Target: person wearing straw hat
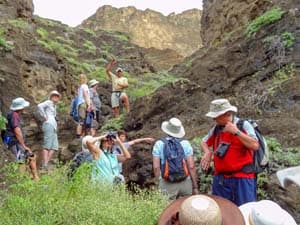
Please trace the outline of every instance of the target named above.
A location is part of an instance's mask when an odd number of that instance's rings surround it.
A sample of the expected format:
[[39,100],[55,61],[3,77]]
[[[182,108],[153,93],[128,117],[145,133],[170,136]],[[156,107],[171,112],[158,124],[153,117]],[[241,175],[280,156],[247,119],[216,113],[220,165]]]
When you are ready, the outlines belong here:
[[22,121],[21,114],[24,114],[25,108],[29,107],[30,103],[21,97],[17,98],[13,99],[10,109],[6,116],[7,121],[7,125],[5,133],[5,137],[6,143],[5,143],[15,156],[16,161],[18,161],[20,166],[19,170],[23,171],[25,170],[24,166],[23,166],[25,162],[29,164],[31,174],[33,180],[40,180],[37,172],[36,163],[36,157],[26,143],[25,134],[22,128]]
[[256,183],[255,174],[252,172],[247,173],[241,170],[247,164],[252,163],[253,159],[252,154],[259,148],[259,144],[254,129],[248,121],[244,121],[242,130],[239,130],[237,126],[239,119],[235,114],[237,113],[237,107],[231,105],[227,99],[216,99],[210,103],[210,110],[206,115],[214,120],[216,124],[202,140],[200,144],[204,154],[201,160],[200,165],[205,172],[209,169],[212,158],[214,162],[214,172],[212,192],[215,195],[220,196],[232,201],[239,206],[239,205],[256,200]]
[[129,99],[127,95],[124,91],[128,86],[128,82],[127,78],[123,77],[123,69],[119,67],[119,68],[116,69],[116,74],[115,74],[111,72],[111,68],[117,63],[115,59],[114,59],[107,65],[106,72],[108,77],[112,82],[112,88],[111,103],[115,117],[118,117],[119,115],[120,108],[119,103],[120,105],[120,100],[123,102],[126,110],[126,113],[129,113],[130,109],[129,103]]
[[[190,143],[186,140],[181,140],[185,135],[185,131],[183,126],[181,122],[178,118],[171,118],[169,121],[165,121],[161,124],[161,128],[164,133],[168,135],[167,137],[159,140],[155,142],[152,152],[153,158],[153,168],[155,177],[158,182],[158,188],[162,193],[166,193],[171,201],[179,197],[198,193],[198,185],[197,181],[196,168],[194,163],[193,154],[193,149]],[[165,145],[170,143],[170,142],[174,143],[175,141],[179,143],[182,147],[184,156],[184,160],[187,164],[188,172],[187,176],[183,180],[175,181],[171,181],[162,176],[162,171],[165,169],[160,167],[166,163],[165,151],[164,150]],[[180,151],[177,149],[170,149],[170,151]],[[180,154],[179,152],[175,152],[176,155]]]
[[97,90],[99,82],[97,80],[93,79],[91,80],[90,80],[88,84],[90,89],[90,98],[92,102],[96,117],[96,120],[99,124],[100,120],[100,116],[101,104],[101,100]]
[[41,167],[43,169],[48,170],[48,164],[49,162],[52,158],[55,151],[57,152],[59,148],[57,132],[57,124],[56,117],[57,113],[56,110],[56,106],[59,101],[60,97],[60,93],[58,91],[54,90],[52,91],[51,91],[47,100],[38,104],[38,111],[40,114],[44,119],[43,125],[42,126],[42,130],[44,135],[43,144],[42,157],[43,161]]
[[269,200],[263,200],[256,202],[252,202],[246,203],[240,206],[239,207],[239,208],[243,215],[246,225],[297,225],[293,217],[285,210],[281,208],[278,204],[273,201]]

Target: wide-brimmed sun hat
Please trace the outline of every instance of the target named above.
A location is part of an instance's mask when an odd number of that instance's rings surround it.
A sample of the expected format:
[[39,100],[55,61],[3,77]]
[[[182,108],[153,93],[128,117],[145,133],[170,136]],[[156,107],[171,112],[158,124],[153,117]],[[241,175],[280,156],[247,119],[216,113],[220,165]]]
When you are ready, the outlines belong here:
[[255,202],[251,202],[244,204],[239,207],[244,217],[246,224],[247,225],[297,225],[295,221],[291,215],[285,210],[281,208],[278,204],[272,201],[268,200],[260,200],[262,201]]
[[59,97],[61,96],[59,92],[55,90],[54,90],[52,91],[51,91],[49,95],[49,99],[51,99],[52,96],[55,95]]
[[[192,224],[203,225],[245,225],[244,219],[242,213],[236,205],[230,201],[221,197],[212,195],[194,195],[180,198],[172,202],[162,213],[157,224],[160,225],[165,225],[170,224],[176,220],[175,222],[180,221],[180,225],[188,225]],[[186,210],[181,209],[186,207]],[[182,213],[187,214],[182,216]]]
[[236,112],[237,112],[237,107],[230,104],[230,102],[226,99],[215,99],[217,100],[213,100],[210,105],[210,109],[208,113],[205,115],[208,117],[215,118],[229,111]]
[[300,189],[300,166],[294,166],[296,167],[292,167],[277,171],[276,174],[279,181],[282,187],[286,188],[287,187],[292,184],[294,184],[298,186]]
[[184,127],[183,126],[180,120],[174,117],[175,118],[171,118],[169,121],[165,121],[161,124],[161,128],[163,132],[171,136],[176,138],[180,138],[184,137],[185,133]]
[[116,72],[123,72],[123,69],[119,67],[116,69]]
[[21,110],[29,106],[31,104],[23,98],[22,97],[18,97],[18,98],[13,99],[12,103],[10,107],[10,110],[14,111]]
[[93,87],[95,85],[100,83],[96,80],[94,79],[90,80],[88,83],[89,87]]

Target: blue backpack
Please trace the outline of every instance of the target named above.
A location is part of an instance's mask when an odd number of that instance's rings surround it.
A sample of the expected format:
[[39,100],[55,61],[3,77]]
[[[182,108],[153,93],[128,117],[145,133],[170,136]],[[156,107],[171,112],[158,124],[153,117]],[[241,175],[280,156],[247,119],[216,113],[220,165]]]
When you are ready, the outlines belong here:
[[161,170],[162,178],[170,182],[178,182],[182,181],[188,177],[189,175],[189,171],[187,163],[185,159],[184,149],[183,148],[181,144],[181,139],[175,138],[164,138],[160,140],[164,143],[163,152],[165,160],[165,161],[161,166]]
[[79,99],[77,95],[72,101],[71,105],[71,109],[70,114],[75,121],[78,122],[79,120],[78,105],[78,103]]

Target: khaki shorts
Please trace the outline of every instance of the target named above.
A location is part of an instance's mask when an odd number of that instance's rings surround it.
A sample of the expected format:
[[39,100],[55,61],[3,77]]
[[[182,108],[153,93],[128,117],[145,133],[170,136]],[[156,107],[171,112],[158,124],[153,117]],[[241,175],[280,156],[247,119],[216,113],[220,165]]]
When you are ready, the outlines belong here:
[[47,123],[43,123],[42,129],[44,134],[43,148],[49,150],[53,150],[57,151],[59,146],[58,145],[58,141],[57,132],[56,130],[51,124]]
[[179,197],[188,196],[186,195],[191,195],[193,190],[191,178],[189,177],[186,178],[186,179],[180,182],[174,182],[176,183],[169,182],[163,179],[160,179],[159,183],[159,187],[158,187],[160,192],[167,195],[169,199],[170,200],[174,200]]
[[119,107],[120,98],[124,97],[128,97],[127,96],[125,92],[121,92],[122,91],[118,92],[112,92],[111,98],[111,102],[112,108]]

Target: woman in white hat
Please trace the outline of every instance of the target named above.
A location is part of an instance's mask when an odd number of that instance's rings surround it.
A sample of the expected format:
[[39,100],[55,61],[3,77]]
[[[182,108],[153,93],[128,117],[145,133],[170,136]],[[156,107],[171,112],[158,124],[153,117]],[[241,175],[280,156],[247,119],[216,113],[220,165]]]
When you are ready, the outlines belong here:
[[260,200],[262,201],[255,202],[251,202],[241,205],[239,208],[243,214],[246,225],[297,225],[295,221],[291,215],[285,210],[281,208],[278,204],[272,201],[268,200]]
[[55,90],[49,94],[49,99],[37,105],[38,109],[38,110],[41,115],[44,119],[43,123],[42,128],[44,135],[43,147],[42,156],[43,160],[42,165],[42,169],[48,169],[48,164],[49,162],[52,158],[55,151],[58,151],[59,146],[58,141],[57,133],[56,108],[56,104],[59,102],[60,94]]

